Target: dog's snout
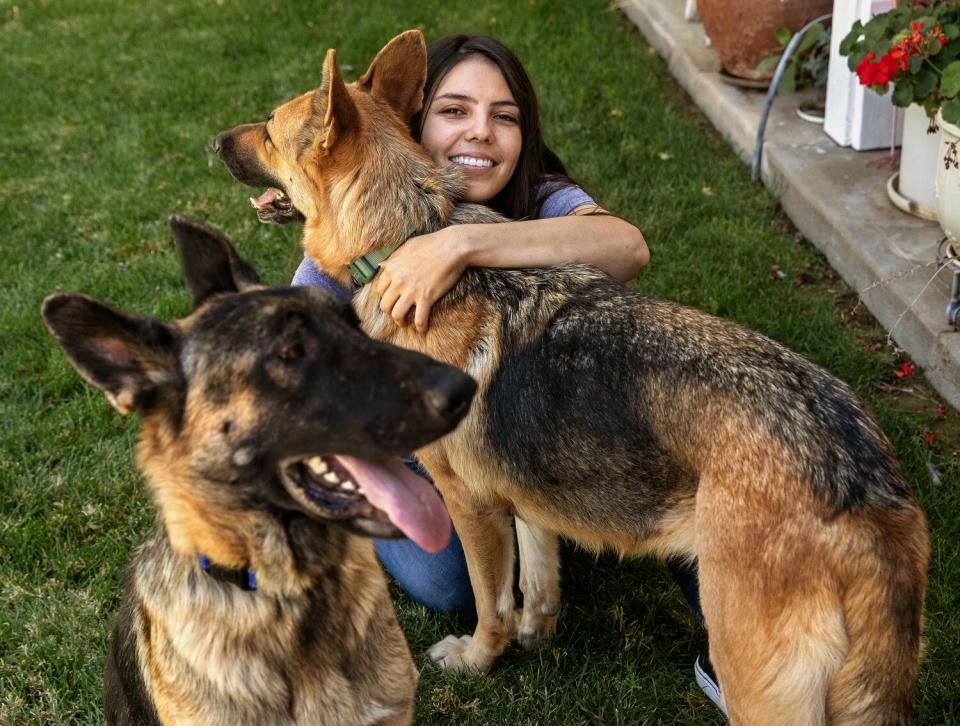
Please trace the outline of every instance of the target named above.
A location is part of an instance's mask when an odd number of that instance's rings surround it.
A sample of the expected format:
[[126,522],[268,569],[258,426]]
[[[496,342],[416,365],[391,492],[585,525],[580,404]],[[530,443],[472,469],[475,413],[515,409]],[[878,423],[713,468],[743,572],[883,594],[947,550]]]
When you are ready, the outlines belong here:
[[212,147],[217,154],[220,154],[222,149],[226,147],[230,137],[228,132],[220,132],[212,141]]
[[445,368],[437,371],[428,379],[425,397],[428,404],[436,414],[447,419],[460,419],[466,414],[476,390],[477,385],[474,379],[458,370]]

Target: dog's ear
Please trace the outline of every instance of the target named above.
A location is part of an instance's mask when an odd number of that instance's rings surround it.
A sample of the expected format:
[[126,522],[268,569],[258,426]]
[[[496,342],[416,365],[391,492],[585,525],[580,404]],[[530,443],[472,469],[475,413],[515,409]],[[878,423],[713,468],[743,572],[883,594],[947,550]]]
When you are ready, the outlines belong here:
[[216,230],[178,215],[172,215],[169,221],[181,260],[183,270],[195,310],[212,295],[227,292],[238,292],[259,286],[261,280],[255,270],[238,255],[229,240]]
[[323,67],[321,84],[314,93],[312,104],[314,116],[313,126],[324,149],[328,150],[332,148],[339,135],[358,124],[359,116],[355,104],[351,98],[337,66],[335,49],[328,49]]
[[151,411],[171,393],[175,394],[182,384],[179,361],[180,338],[172,327],[158,320],[127,314],[88,296],[77,294],[56,294],[45,298],[41,311],[42,318],[73,366],[85,380],[103,391],[112,405],[123,415],[135,411],[142,414]]
[[379,52],[364,75],[357,80],[357,87],[387,102],[405,123],[423,106],[423,94],[427,70],[427,53],[423,35],[420,30],[409,30],[395,37]]

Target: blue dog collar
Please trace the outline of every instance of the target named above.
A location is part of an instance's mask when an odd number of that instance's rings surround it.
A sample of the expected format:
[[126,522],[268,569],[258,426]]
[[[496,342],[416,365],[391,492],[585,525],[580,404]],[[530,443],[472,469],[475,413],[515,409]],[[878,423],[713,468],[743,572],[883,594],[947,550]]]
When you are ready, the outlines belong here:
[[239,569],[225,568],[210,563],[208,558],[204,554],[197,553],[198,562],[203,572],[220,581],[235,585],[241,589],[247,591],[255,591],[257,588],[255,574],[253,570],[244,568]]

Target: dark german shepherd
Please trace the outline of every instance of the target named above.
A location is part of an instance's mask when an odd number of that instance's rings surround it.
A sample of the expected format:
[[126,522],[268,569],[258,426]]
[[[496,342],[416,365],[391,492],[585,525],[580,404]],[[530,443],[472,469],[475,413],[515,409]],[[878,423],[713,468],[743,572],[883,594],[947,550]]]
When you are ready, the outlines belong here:
[[78,373],[102,390],[121,413],[137,412],[142,420],[137,457],[159,511],[154,531],[132,558],[107,660],[104,706],[110,724],[408,724],[412,718],[417,675],[368,537],[407,535],[429,550],[442,549],[449,537],[449,520],[432,487],[403,468],[396,458],[450,431],[467,412],[476,384],[459,370],[365,336],[351,307],[322,291],[300,288],[266,289],[224,238],[209,229],[176,217],[171,220],[195,310],[189,317],[171,324],[125,313],[83,295],[54,295],[45,300],[41,314]]
[[[596,550],[697,558],[711,653],[733,724],[891,724],[912,722],[912,695],[917,673],[929,541],[926,523],[875,420],[845,384],[763,335],[688,308],[642,296],[587,266],[541,270],[471,269],[434,309],[427,334],[396,326],[382,311],[374,285],[363,287],[353,299],[366,331],[376,338],[421,351],[463,368],[478,380],[480,394],[458,431],[417,451],[442,492],[464,545],[477,605],[478,625],[473,637],[449,638],[431,648],[431,657],[445,668],[487,670],[511,637],[529,643],[552,633],[560,604],[557,534]],[[405,122],[422,106],[426,47],[414,30],[391,40],[356,83],[345,85],[329,50],[319,88],[279,106],[266,122],[243,125],[219,134],[214,145],[234,176],[247,185],[272,187],[255,201],[262,218],[304,216],[304,248],[320,268],[349,284],[348,265],[359,257],[449,224],[500,221],[489,209],[454,202],[464,187],[456,169],[437,169],[409,135]],[[523,612],[514,616],[512,516],[519,543]]]

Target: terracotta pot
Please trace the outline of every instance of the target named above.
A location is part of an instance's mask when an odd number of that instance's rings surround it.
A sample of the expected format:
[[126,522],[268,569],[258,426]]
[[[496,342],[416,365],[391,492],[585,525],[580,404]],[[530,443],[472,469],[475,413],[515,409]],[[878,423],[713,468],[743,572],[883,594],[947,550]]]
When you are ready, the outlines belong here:
[[749,79],[769,80],[774,73],[760,74],[755,69],[761,60],[780,51],[780,46],[774,34],[777,27],[786,27],[792,32],[796,32],[812,19],[831,12],[834,0],[698,0],[698,9],[705,31],[718,55],[724,68],[729,74]]

